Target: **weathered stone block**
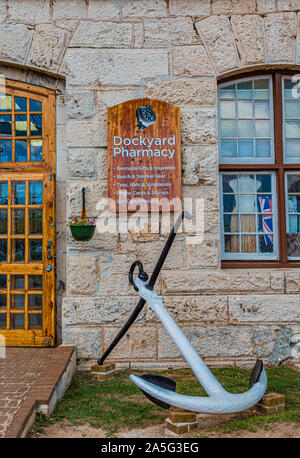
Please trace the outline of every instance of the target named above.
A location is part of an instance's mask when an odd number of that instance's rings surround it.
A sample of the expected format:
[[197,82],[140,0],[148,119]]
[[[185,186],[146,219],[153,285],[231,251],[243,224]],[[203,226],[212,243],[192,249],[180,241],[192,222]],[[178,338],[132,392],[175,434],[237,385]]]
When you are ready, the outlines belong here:
[[199,421],[191,422],[178,423],[174,423],[173,421],[168,418],[165,421],[165,426],[167,430],[169,430],[178,435],[187,433],[192,431],[196,431],[198,429],[199,425]]
[[139,0],[138,2],[135,0],[130,0],[125,3],[122,9],[122,18],[133,17],[156,17],[161,18],[159,17],[167,16],[167,12],[166,3],[164,0]]
[[53,0],[53,20],[62,19],[79,19],[84,17],[85,13],[85,2],[81,0]]
[[217,88],[215,80],[205,80],[169,81],[148,83],[145,89],[145,96],[151,98],[157,99],[176,105],[216,105]]
[[[111,358],[115,360],[122,359],[137,359],[141,360],[155,359],[157,351],[157,341],[156,328],[152,326],[146,326],[136,325],[132,327],[115,348],[111,354]],[[104,350],[106,349],[120,330],[120,328],[114,327],[104,327],[103,334],[104,332]]]
[[109,271],[110,272],[100,270],[100,274],[98,278],[97,285],[97,294],[103,296],[109,296],[113,295],[118,296],[131,296],[134,290],[133,287],[129,284],[128,277],[128,272],[124,273],[116,273]]
[[80,119],[78,120],[93,118],[97,111],[95,100],[96,96],[94,91],[89,91],[69,90],[67,93],[67,111],[69,119]]
[[128,49],[112,50],[90,49],[68,49],[66,55],[66,70],[69,76],[68,85],[88,86],[91,85],[99,87],[106,84],[111,86],[116,85],[136,85],[140,84],[142,79],[147,78],[154,78],[158,76],[168,76],[168,51],[165,49]]
[[82,188],[85,187],[86,191],[86,210],[88,217],[96,217],[99,213],[96,207],[98,202],[101,198],[106,197],[106,183],[98,181],[93,180],[85,181],[79,180],[81,181],[76,180],[76,181],[69,182],[68,191],[68,222],[72,218],[76,216],[80,216],[82,207]]
[[96,172],[97,172],[95,164],[95,149],[83,149],[69,148],[68,175],[73,178],[84,178],[91,177],[96,178]]
[[[23,22],[29,23],[31,24],[45,22],[50,22],[50,2],[47,0],[27,0],[25,5],[23,0],[10,0],[8,3],[8,11],[10,18],[10,20],[19,22],[21,18]],[[1,10],[6,8],[5,2],[3,1],[0,8]]]
[[104,365],[100,366],[97,364],[91,366],[91,376],[96,379],[100,381],[104,382],[113,378],[116,372],[115,364],[102,364]]
[[[219,327],[202,327],[198,325],[196,326],[181,326],[182,330],[200,356],[207,358],[218,358],[249,357],[255,354],[259,357],[268,357],[272,352],[274,343],[275,333],[271,327],[261,326],[255,328],[243,326]],[[163,328],[159,328],[158,333],[158,359],[173,359],[182,358],[181,354],[170,337]]]
[[96,100],[98,112],[99,120],[103,121],[107,121],[107,108],[114,106],[132,99],[138,98],[142,96],[140,89],[136,88],[119,88],[114,90],[104,90],[106,89],[96,91]]
[[211,108],[183,108],[181,111],[181,128],[182,142],[185,144],[195,144],[193,143],[202,144],[211,144],[216,142],[216,113],[215,109]]
[[217,71],[219,73],[225,72],[239,67],[240,63],[235,43],[229,25],[228,18],[225,16],[211,16],[200,21],[195,24],[196,28],[203,38],[204,43],[212,61],[214,67]]
[[[99,233],[96,228],[93,238],[89,241],[85,242],[78,242],[72,237],[71,232],[68,227],[67,234],[67,246],[70,248],[75,250],[79,252],[92,251],[117,250],[118,238],[117,234],[105,233]],[[88,216],[93,215],[92,213],[89,213]]]
[[67,124],[67,146],[72,147],[103,147],[107,145],[107,125],[103,122],[81,121],[69,121]]
[[276,13],[267,15],[265,16],[265,30],[267,45],[268,58],[270,62],[288,62],[293,63],[295,62],[296,42],[296,13]]
[[72,345],[76,347],[77,357],[80,358],[99,358],[101,351],[101,329],[90,328],[82,327],[65,327],[64,325],[62,332],[63,345]]
[[300,299],[300,295],[294,295],[290,296],[286,295],[263,295],[261,296],[255,295],[245,296],[229,296],[229,312],[231,317],[234,322],[241,323],[255,323],[259,322],[263,323],[272,322],[277,322],[282,323],[287,322],[291,322],[295,323],[300,321],[300,311],[299,307]]
[[174,68],[174,76],[187,76],[191,77],[196,76],[210,76],[214,75],[214,70],[207,55],[204,45],[196,45],[192,46],[185,46],[175,47],[173,52]]
[[187,244],[186,251],[186,265],[190,267],[220,267],[220,244],[219,240],[213,239],[204,239],[203,244]]
[[169,5],[169,10],[172,15],[181,16],[206,16],[210,15],[210,0],[191,0],[188,2],[185,0],[170,0]]
[[[228,323],[229,316],[228,311],[227,296],[163,296],[163,301],[166,308],[174,320],[178,323],[201,323],[206,324],[221,323],[225,324]],[[158,321],[158,317],[150,310],[148,308],[145,319],[149,321]]]
[[[63,303],[63,320],[64,326],[89,325],[97,325],[99,326],[105,324],[122,326],[133,311],[138,301],[138,296],[135,295],[135,291],[132,289],[133,296],[129,297],[110,296],[108,297],[72,297],[64,298]],[[146,306],[139,316],[136,322],[137,323],[143,322],[145,320]],[[111,293],[114,294],[113,290]]]
[[53,71],[57,71],[59,67],[69,39],[69,31],[56,27],[51,24],[41,24],[36,26],[34,36],[30,50],[29,59],[29,63],[38,67]]
[[191,18],[184,18],[180,17],[178,18],[171,18],[150,20],[146,19],[144,22],[144,41],[145,47],[174,45],[195,44],[200,44],[201,40],[193,28],[193,23]]
[[286,289],[286,293],[290,293],[294,294],[296,293],[300,293],[300,273],[295,271],[286,271],[285,274]]
[[97,267],[97,258],[90,254],[84,253],[80,253],[80,255],[68,254],[67,260],[68,290],[69,295],[77,295],[90,296],[95,294],[97,287],[98,268]]
[[175,272],[163,271],[162,276],[163,291],[165,294],[186,292],[187,293],[208,294],[247,293],[245,292],[266,294],[284,293],[284,273],[280,271],[276,282],[272,281],[273,272],[264,270],[264,276],[261,272],[254,270],[249,271],[241,270],[233,270],[235,271],[223,270],[214,272],[210,271],[180,270]]
[[216,145],[202,145],[200,146],[182,146],[182,180],[185,185],[218,185],[218,149]]
[[[133,27],[131,23],[121,23],[101,21],[96,22],[92,21],[85,21],[80,23],[73,36],[70,45],[71,46],[99,48],[130,48],[132,45],[132,35]],[[102,16],[103,20],[106,16]]]
[[87,7],[87,17],[94,20],[106,18],[104,19],[109,20],[114,19],[116,20],[120,20],[120,15],[121,7],[123,2],[113,2],[109,0],[89,0]]
[[33,31],[28,29],[26,25],[20,24],[0,24],[0,57],[1,57],[10,61],[16,61],[22,63],[25,61],[31,41],[33,35]]
[[[263,14],[273,12],[277,11],[276,10],[276,0],[256,0],[256,4],[257,12]],[[281,9],[280,7],[279,10]],[[284,1],[286,0],[282,0]]]
[[278,0],[278,10],[281,11],[299,11],[300,9],[300,1],[298,0]]
[[264,21],[262,17],[258,15],[233,15],[231,19],[231,23],[235,39],[238,47],[241,60],[244,66],[254,64],[266,62],[265,35],[265,30]]
[[256,0],[212,0],[212,14],[241,14],[254,13],[256,10]]

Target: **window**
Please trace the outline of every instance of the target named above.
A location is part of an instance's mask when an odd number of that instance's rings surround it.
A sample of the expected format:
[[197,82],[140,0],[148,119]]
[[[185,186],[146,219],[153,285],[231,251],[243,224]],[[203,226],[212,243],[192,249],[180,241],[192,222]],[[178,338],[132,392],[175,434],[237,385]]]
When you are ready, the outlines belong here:
[[293,79],[293,75],[274,71],[267,74],[257,73],[255,76],[222,82],[219,86],[218,93],[219,117],[218,121],[219,137],[221,228],[221,238],[223,267],[260,266],[300,266],[300,93],[297,81]]

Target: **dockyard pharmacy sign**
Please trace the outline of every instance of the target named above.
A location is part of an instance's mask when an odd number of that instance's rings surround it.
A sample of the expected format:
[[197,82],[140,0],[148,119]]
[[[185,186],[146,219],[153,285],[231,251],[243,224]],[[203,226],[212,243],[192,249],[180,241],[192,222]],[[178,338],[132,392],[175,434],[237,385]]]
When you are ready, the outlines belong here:
[[[108,110],[108,197],[114,201],[118,211],[134,211],[140,209],[156,208],[158,202],[160,202],[160,209],[167,210],[171,201],[171,210],[177,209],[179,200],[181,199],[181,158],[180,135],[180,109],[162,101],[147,99],[136,99],[114,106]],[[178,203],[174,206],[174,202]]]

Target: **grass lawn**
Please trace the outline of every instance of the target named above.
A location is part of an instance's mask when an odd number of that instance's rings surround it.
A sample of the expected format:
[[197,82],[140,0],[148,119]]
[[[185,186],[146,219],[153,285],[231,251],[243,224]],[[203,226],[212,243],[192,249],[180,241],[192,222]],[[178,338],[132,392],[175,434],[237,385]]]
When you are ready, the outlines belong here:
[[[112,380],[102,383],[93,378],[88,374],[77,373],[74,377],[71,385],[65,396],[57,405],[53,415],[50,420],[46,420],[41,414],[38,419],[35,431],[41,432],[45,426],[54,422],[65,420],[75,425],[86,424],[106,430],[109,437],[121,429],[128,426],[143,427],[164,422],[168,415],[168,411],[162,409],[149,401],[136,386],[132,383],[128,377],[130,373],[141,374],[142,372],[133,370],[118,373]],[[271,416],[250,416],[241,420],[223,424],[212,429],[228,432],[244,429],[252,430],[259,427],[267,427],[273,422],[300,422],[300,373],[288,367],[283,366],[267,369],[268,385],[267,390],[286,395],[287,410]],[[226,390],[235,393],[240,393],[247,390],[251,371],[239,368],[217,368],[211,370]],[[180,369],[155,372],[172,378],[177,382],[176,392],[188,395],[205,396],[205,392],[193,374],[190,369]]]

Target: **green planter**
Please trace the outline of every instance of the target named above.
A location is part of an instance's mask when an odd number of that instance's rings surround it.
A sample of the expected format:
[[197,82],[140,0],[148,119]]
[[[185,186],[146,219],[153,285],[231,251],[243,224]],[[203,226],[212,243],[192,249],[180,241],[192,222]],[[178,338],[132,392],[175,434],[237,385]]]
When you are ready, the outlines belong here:
[[90,226],[92,225],[69,225],[73,238],[77,241],[82,241],[80,242],[88,241],[93,237],[95,230],[96,225]]

